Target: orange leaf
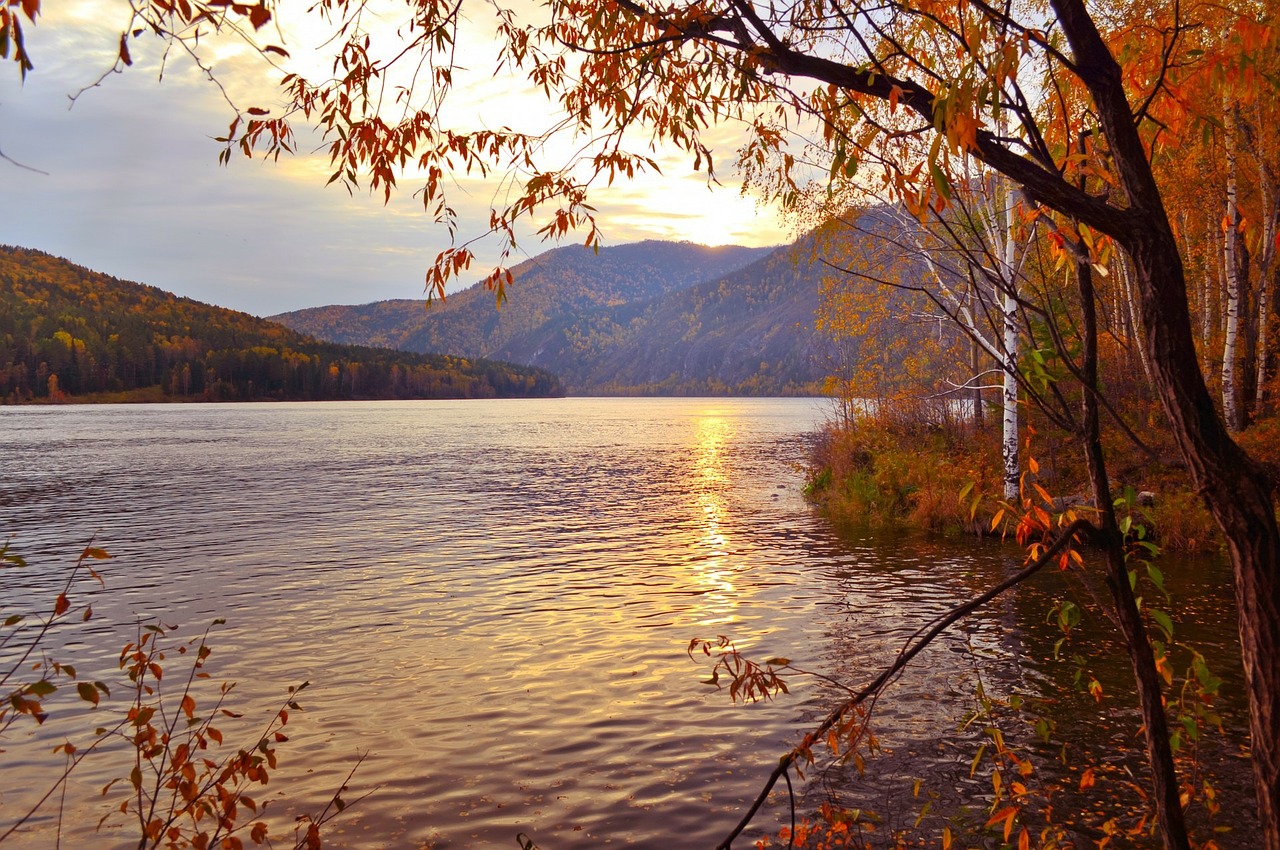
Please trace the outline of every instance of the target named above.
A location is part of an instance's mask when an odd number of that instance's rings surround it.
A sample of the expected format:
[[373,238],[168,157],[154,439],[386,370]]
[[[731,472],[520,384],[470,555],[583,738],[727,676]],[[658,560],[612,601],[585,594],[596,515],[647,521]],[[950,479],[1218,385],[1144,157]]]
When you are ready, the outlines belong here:
[[1003,828],[1004,840],[1007,842],[1012,831],[1014,820],[1018,813],[1018,808],[1014,806],[1009,806],[993,815],[988,821],[986,826],[990,827],[1002,821],[1004,822],[1004,830]]

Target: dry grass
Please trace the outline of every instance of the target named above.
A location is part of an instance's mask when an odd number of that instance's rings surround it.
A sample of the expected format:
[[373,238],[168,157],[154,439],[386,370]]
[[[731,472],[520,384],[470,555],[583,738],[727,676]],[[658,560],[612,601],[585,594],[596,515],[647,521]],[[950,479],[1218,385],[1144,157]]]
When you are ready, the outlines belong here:
[[[826,428],[811,455],[807,493],[834,521],[870,528],[911,528],[943,533],[985,533],[989,530],[1002,493],[998,435],[994,427],[977,433],[962,423],[919,423],[899,415],[891,419],[870,416]],[[1217,527],[1177,463],[1162,463],[1137,450],[1119,434],[1107,434],[1113,489],[1118,496],[1126,486],[1155,493],[1154,505],[1134,508],[1135,519],[1154,532],[1155,539],[1168,551],[1213,551],[1221,546]],[[1049,492],[1074,504],[1088,503],[1089,486],[1080,452],[1071,438],[1053,434],[1042,424],[1032,447],[1041,468],[1039,483]],[[1261,436],[1277,448],[1276,459],[1280,463],[1280,428]],[[1155,446],[1160,455],[1170,455],[1169,447]]]
[[[829,427],[818,442],[811,464],[808,492],[832,518],[845,523],[878,528],[911,527],[949,533],[976,530],[990,523],[989,495],[999,493],[999,454],[984,435],[974,435],[934,425],[916,426],[867,418],[841,428]],[[980,509],[971,515],[970,507],[976,495]],[[961,500],[962,490],[970,492]]]

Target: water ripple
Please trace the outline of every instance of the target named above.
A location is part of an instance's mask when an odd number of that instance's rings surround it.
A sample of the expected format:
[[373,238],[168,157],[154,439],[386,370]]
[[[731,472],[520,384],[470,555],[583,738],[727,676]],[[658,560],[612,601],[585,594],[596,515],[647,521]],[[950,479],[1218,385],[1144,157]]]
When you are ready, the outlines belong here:
[[[38,569],[5,575],[6,609],[48,603],[72,554],[91,538],[117,556],[102,567],[109,587],[93,600],[97,616],[87,627],[58,627],[50,647],[73,655],[85,672],[106,677],[139,618],[157,617],[195,633],[216,616],[229,621],[213,635],[215,675],[238,682],[236,704],[258,723],[276,710],[286,685],[312,681],[269,796],[281,804],[321,802],[360,754],[368,754],[351,794],[371,792],[328,833],[328,847],[511,847],[518,831],[561,850],[618,842],[641,848],[706,847],[721,839],[770,766],[834,697],[829,688],[798,679],[790,700],[739,707],[699,681],[707,675],[684,652],[690,638],[727,634],[754,655],[788,655],[804,666],[857,681],[884,663],[921,624],[1011,566],[1006,549],[977,556],[891,542],[842,540],[803,505],[796,465],[822,409],[809,400],[572,400],[0,409],[0,529]],[[972,691],[969,643],[1015,659],[1020,631],[1044,615],[1009,605],[991,626],[978,624],[941,644],[880,711],[891,741],[909,753],[952,733]],[[88,762],[75,783],[74,834],[95,846],[108,846],[119,831],[86,838],[100,815],[94,789],[125,770],[107,757]],[[57,770],[47,759],[49,744],[74,727],[76,714],[6,744],[4,776]],[[20,806],[24,789],[5,787],[0,822]]]

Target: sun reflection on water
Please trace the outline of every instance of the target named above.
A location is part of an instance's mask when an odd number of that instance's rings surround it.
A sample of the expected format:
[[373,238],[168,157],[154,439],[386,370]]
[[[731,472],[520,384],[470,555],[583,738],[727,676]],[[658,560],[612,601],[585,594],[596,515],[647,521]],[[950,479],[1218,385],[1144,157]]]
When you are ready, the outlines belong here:
[[715,411],[707,411],[697,419],[694,441],[694,458],[690,489],[694,497],[693,507],[699,536],[694,546],[693,577],[700,594],[696,612],[700,624],[713,625],[733,622],[737,596],[734,580],[737,569],[731,558],[728,532],[730,525],[726,495],[730,482],[730,471],[726,457],[728,445],[734,437],[733,424]]

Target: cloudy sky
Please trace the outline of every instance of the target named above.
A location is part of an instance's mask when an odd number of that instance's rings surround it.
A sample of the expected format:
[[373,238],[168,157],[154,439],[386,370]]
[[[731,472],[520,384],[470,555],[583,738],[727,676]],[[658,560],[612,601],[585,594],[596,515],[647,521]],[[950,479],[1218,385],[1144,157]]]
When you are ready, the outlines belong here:
[[[124,0],[45,0],[44,14],[26,37],[37,67],[22,84],[12,61],[0,68],[0,150],[10,161],[0,161],[0,242],[41,249],[99,271],[262,316],[313,305],[422,297],[424,274],[437,252],[448,245],[448,235],[430,222],[407,182],[387,207],[377,198],[326,185],[328,162],[305,141],[298,156],[275,164],[236,158],[228,168],[216,164],[220,146],[211,138],[224,132],[232,115],[219,93],[188,61],[172,61],[159,81],[159,44],[143,42],[134,47],[135,66],[80,95],[72,108],[68,96],[95,82],[112,63],[128,12]],[[658,155],[664,175],[603,190],[593,196],[608,245],[650,238],[685,239],[712,244],[774,245],[789,239],[773,213],[740,196],[728,167],[734,146],[731,128],[715,148],[723,188],[710,189],[686,157]],[[550,109],[543,98],[521,94],[517,82],[493,79],[483,40],[471,55],[477,72],[453,97],[491,126],[545,123]],[[216,72],[235,97],[255,101],[280,74],[267,71],[233,44],[209,46]],[[452,199],[462,218],[460,236],[478,235],[486,224],[494,187],[469,179]],[[285,43],[298,61],[319,60],[316,32],[285,30]],[[480,250],[472,279],[479,278],[496,259],[496,246]],[[530,255],[552,247],[527,238],[521,248]]]

